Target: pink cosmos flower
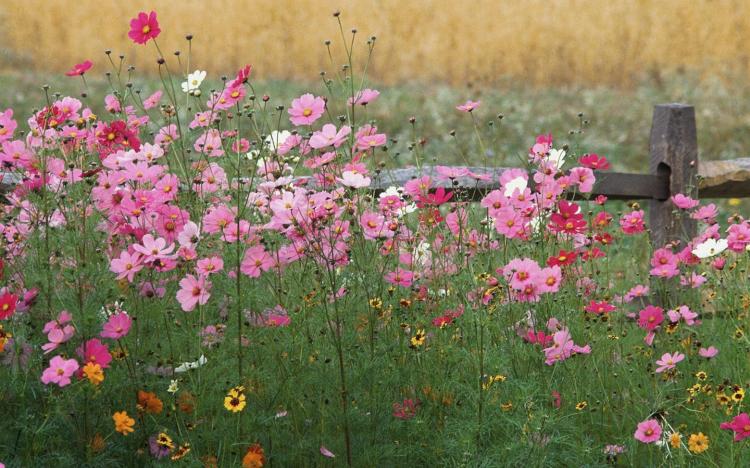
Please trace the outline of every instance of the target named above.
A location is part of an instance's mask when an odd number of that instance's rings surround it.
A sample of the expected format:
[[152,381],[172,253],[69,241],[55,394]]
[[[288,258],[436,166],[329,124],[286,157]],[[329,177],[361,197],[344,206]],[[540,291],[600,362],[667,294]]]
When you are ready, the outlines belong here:
[[46,323],[42,331],[47,334],[48,343],[42,346],[45,354],[50,352],[71,339],[75,332],[75,328],[69,323],[72,319],[72,315],[68,312],[64,310],[59,313],[57,319]]
[[642,232],[645,230],[644,216],[645,214],[643,210],[637,210],[623,215],[619,222],[622,230],[626,234],[634,234]]
[[14,132],[17,127],[17,122],[13,118],[13,109],[7,109],[0,113],[0,143],[12,139]]
[[590,303],[583,309],[587,312],[599,315],[600,314],[605,314],[613,311],[617,309],[606,301],[597,302],[591,299]]
[[708,348],[700,348],[699,351],[699,355],[707,359],[710,359],[716,356],[719,352],[719,350],[713,346],[709,346]]
[[142,257],[140,253],[135,253],[131,254],[126,251],[122,251],[119,258],[112,259],[110,263],[110,271],[117,274],[117,280],[127,278],[128,282],[132,282],[136,273],[143,268]]
[[699,201],[693,199],[685,195],[679,193],[671,197],[671,201],[679,208],[685,210],[691,209],[699,205]]
[[148,110],[157,106],[162,96],[162,90],[158,90],[152,94],[143,101],[144,109]]
[[205,276],[209,276],[210,274],[217,273],[222,270],[224,265],[222,258],[218,256],[214,256],[214,257],[199,259],[196,265],[196,269],[198,273]]
[[210,297],[211,284],[203,275],[197,278],[193,275],[188,275],[179,282],[181,288],[177,293],[176,297],[180,304],[183,311],[188,312],[194,310],[197,304],[205,305]]
[[70,77],[75,76],[82,76],[91,68],[93,64],[89,59],[83,62],[75,65],[72,69],[65,73],[65,75]]
[[736,416],[729,422],[724,422],[719,425],[721,429],[734,431],[735,435],[733,440],[737,442],[741,441],[750,436],[750,416],[746,413],[743,412]]
[[652,305],[650,305],[639,312],[638,319],[638,325],[639,327],[648,331],[653,331],[662,323],[664,318],[663,309]]
[[123,311],[109,317],[108,321],[103,325],[103,329],[100,335],[103,338],[120,339],[128,334],[132,324],[132,320],[127,312]]
[[328,146],[333,146],[337,148],[345,142],[347,137],[351,132],[351,127],[345,125],[337,130],[335,125],[331,124],[324,124],[321,131],[316,132],[310,137],[309,144],[314,149],[324,148]]
[[275,263],[273,258],[265,249],[262,245],[255,245],[255,246],[248,248],[245,253],[239,270],[244,274],[250,277],[256,278],[260,276],[262,272],[268,271]]
[[152,11],[150,13],[140,12],[137,17],[131,19],[130,24],[131,29],[128,34],[129,38],[134,42],[138,44],[145,44],[148,40],[157,38],[161,31],[156,16],[156,12]]
[[405,420],[412,419],[416,415],[416,411],[419,405],[419,401],[417,399],[416,403],[413,399],[404,399],[402,403],[393,403],[393,416],[399,419]]
[[382,133],[373,133],[375,134],[362,135],[358,136],[355,147],[358,150],[366,151],[373,148],[385,145],[387,138],[386,134]]
[[652,443],[657,441],[661,438],[662,430],[660,424],[656,419],[649,419],[638,424],[634,437],[641,442],[646,443]]
[[295,125],[309,125],[313,123],[322,116],[325,109],[325,100],[320,97],[316,97],[311,94],[307,93],[293,100],[291,106],[288,110],[291,123]]
[[670,370],[675,368],[677,363],[681,362],[685,358],[684,354],[677,352],[672,354],[668,353],[664,353],[661,358],[661,359],[656,361],[656,363],[659,367],[656,368],[655,373],[661,373],[666,370]]
[[457,106],[456,105],[456,109],[463,112],[471,112],[475,109],[477,108],[481,105],[481,101],[475,101],[467,100],[465,103]]
[[137,244],[133,245],[133,249],[137,252],[142,253],[144,262],[152,262],[163,259],[171,259],[176,257],[172,253],[175,247],[173,243],[167,246],[167,241],[163,238],[155,238],[150,234],[145,234],[142,239],[142,244]]
[[354,97],[355,98],[350,97],[347,102],[350,106],[357,104],[365,106],[376,99],[380,95],[379,91],[367,88],[357,92]]
[[412,284],[414,277],[414,272],[400,268],[397,268],[396,271],[390,272],[385,275],[385,280],[394,285],[405,287],[409,288]]
[[330,458],[335,458],[335,454],[325,447],[326,446],[321,445],[320,448],[320,453],[324,456]]
[[71,378],[78,369],[80,364],[74,359],[65,360],[59,355],[51,358],[49,367],[45,369],[40,380],[47,385],[53,383],[63,387],[71,383]]
[[695,219],[706,224],[711,225],[716,223],[716,218],[718,214],[718,209],[715,204],[712,203],[705,206],[702,206],[697,210],[691,214],[691,218]]
[[338,182],[345,186],[357,189],[367,187],[371,185],[371,179],[358,172],[344,171],[341,178],[337,178]]

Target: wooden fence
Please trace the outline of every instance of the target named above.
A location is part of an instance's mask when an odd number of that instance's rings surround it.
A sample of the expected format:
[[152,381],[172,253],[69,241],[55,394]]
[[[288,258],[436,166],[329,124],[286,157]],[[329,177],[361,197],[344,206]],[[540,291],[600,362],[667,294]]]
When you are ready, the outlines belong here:
[[[654,245],[661,246],[670,241],[695,236],[697,227],[695,221],[687,217],[676,217],[673,204],[668,200],[672,194],[681,193],[697,198],[711,198],[750,197],[750,158],[721,161],[707,161],[699,163],[694,107],[681,104],[663,104],[655,106],[650,137],[650,162],[649,173],[645,174],[596,171],[596,182],[592,195],[604,195],[611,199],[626,200],[648,200],[650,214],[649,227]],[[477,201],[490,191],[499,188],[499,176],[506,168],[490,168],[470,167],[473,173],[490,175],[490,180],[485,182],[466,177],[442,183],[445,188],[454,188],[461,199]],[[391,186],[400,186],[416,176],[435,173],[433,167],[423,167],[419,170],[412,168],[395,169],[378,172],[373,181],[374,191],[382,191]],[[13,187],[14,178],[12,174],[2,174],[3,178],[0,182],[0,195]]]
[[[682,104],[662,104],[654,107],[650,141],[650,165],[648,174],[595,171],[596,182],[591,196],[604,195],[611,199],[626,200],[649,200],[649,224],[653,245],[662,246],[670,241],[696,236],[697,225],[694,220],[684,216],[675,217],[675,208],[669,199],[673,194],[682,193],[697,198],[737,198],[750,197],[750,158],[721,161],[711,161],[699,162],[694,107]],[[477,201],[490,191],[499,188],[499,176],[505,168],[488,168],[470,167],[471,172],[490,175],[490,181],[484,182],[467,177],[459,178],[452,184],[448,181],[442,182],[442,187],[460,189],[456,192],[465,200]],[[423,167],[419,170],[412,168],[396,169],[380,173],[374,180],[375,190],[384,190],[389,186],[401,186],[409,180],[423,174],[434,174],[432,167]]]

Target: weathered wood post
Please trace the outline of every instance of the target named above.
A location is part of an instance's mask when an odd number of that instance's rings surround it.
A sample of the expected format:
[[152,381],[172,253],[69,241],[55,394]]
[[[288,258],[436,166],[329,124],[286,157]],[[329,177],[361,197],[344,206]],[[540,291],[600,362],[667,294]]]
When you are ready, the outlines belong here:
[[694,107],[682,104],[673,103],[655,106],[650,137],[650,173],[659,176],[667,176],[669,180],[669,192],[664,200],[656,198],[650,201],[650,229],[653,248],[661,248],[668,242],[681,240],[686,243],[697,234],[697,222],[686,216],[677,217],[673,215],[675,208],[668,198],[673,194],[682,193],[696,198],[698,193],[696,176],[698,172],[698,150]]

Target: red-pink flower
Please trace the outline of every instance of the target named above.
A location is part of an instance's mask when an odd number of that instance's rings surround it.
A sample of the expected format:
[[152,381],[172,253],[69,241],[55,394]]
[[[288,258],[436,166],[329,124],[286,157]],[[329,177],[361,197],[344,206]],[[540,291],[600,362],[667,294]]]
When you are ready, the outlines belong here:
[[634,234],[642,232],[645,230],[644,216],[645,214],[643,210],[638,210],[625,214],[620,220],[620,224],[622,231],[626,234]]
[[638,326],[643,329],[650,331],[655,330],[662,322],[664,318],[663,309],[652,305],[650,305],[639,312],[638,321]]
[[132,324],[132,320],[127,313],[123,311],[111,316],[103,326],[103,329],[100,335],[103,338],[120,339],[128,334]]
[[649,419],[638,424],[634,437],[641,442],[646,443],[652,443],[657,441],[661,438],[662,430],[660,424],[656,419]]
[[182,310],[186,312],[193,311],[197,304],[205,305],[210,297],[211,282],[210,284],[203,275],[197,278],[193,275],[188,275],[179,282],[181,288],[177,293],[176,297],[181,306]]
[[418,399],[416,402],[412,399],[404,399],[402,404],[397,403],[393,403],[393,416],[399,419],[405,420],[412,419],[416,415],[416,411],[419,404]]
[[66,76],[81,76],[92,67],[93,63],[89,60],[83,62],[75,65],[72,69],[65,73]]
[[151,11],[150,13],[140,12],[137,17],[131,19],[130,24],[131,28],[128,35],[132,41],[138,44],[145,44],[148,40],[157,38],[161,31],[160,30],[155,11]]
[[592,299],[589,304],[585,307],[585,311],[590,313],[599,314],[608,313],[613,311],[617,309],[606,301],[597,302]]
[[99,339],[94,338],[87,341],[76,350],[77,354],[81,357],[84,363],[94,363],[100,365],[102,369],[107,368],[112,359],[112,357],[106,345],[102,344]]
[[720,424],[720,428],[726,430],[731,430],[735,432],[734,441],[738,442],[750,436],[750,416],[744,412],[734,417],[730,422],[724,422]]
[[17,296],[8,292],[6,292],[0,296],[0,320],[5,320],[12,316],[15,311],[18,300]]
[[60,355],[51,358],[49,367],[45,369],[40,380],[47,385],[53,383],[63,387],[71,383],[71,378],[78,369],[79,365],[75,359],[64,360]]

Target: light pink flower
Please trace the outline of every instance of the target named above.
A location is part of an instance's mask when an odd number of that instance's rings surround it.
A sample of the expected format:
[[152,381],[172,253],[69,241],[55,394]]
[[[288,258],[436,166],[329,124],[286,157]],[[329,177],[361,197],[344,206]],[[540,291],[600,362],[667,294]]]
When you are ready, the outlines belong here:
[[684,354],[677,352],[672,354],[668,353],[664,353],[661,358],[661,359],[656,361],[656,363],[659,367],[656,368],[655,373],[661,373],[666,370],[670,370],[675,368],[677,363],[681,362],[685,358]]
[[103,326],[103,329],[100,336],[104,338],[119,339],[127,335],[132,324],[132,320],[127,313],[123,311],[111,316]]
[[710,359],[716,356],[719,352],[719,350],[713,346],[709,346],[708,348],[700,348],[699,350],[699,354],[700,356],[705,358]]
[[173,243],[167,246],[167,241],[163,238],[155,238],[150,234],[145,234],[141,240],[142,244],[137,244],[133,245],[133,249],[138,252],[144,255],[143,260],[146,262],[151,262],[162,259],[170,259],[175,258],[175,255],[171,254],[175,247]]
[[53,383],[63,387],[71,383],[71,376],[78,370],[79,366],[78,362],[74,359],[65,360],[59,355],[51,358],[49,367],[45,369],[40,380],[47,385]]
[[685,195],[679,193],[671,197],[671,201],[679,208],[685,210],[691,209],[699,205],[699,201],[693,199]]
[[198,304],[205,305],[210,297],[211,282],[210,284],[203,275],[197,278],[193,275],[188,275],[179,282],[181,288],[177,293],[176,297],[180,304],[183,311],[187,312],[192,311]]
[[307,93],[293,100],[291,106],[288,110],[291,123],[295,125],[309,125],[313,123],[322,116],[325,109],[325,100],[320,97],[316,97],[311,94]]
[[467,100],[465,103],[457,106],[456,105],[456,109],[463,112],[471,112],[475,109],[477,108],[481,105],[481,101],[475,101]]
[[351,132],[351,127],[345,125],[337,130],[335,125],[331,124],[324,124],[321,131],[316,132],[310,137],[309,144],[314,149],[324,148],[328,146],[333,146],[337,148],[345,142],[347,137]]
[[110,271],[111,271],[117,274],[117,280],[127,278],[128,282],[132,282],[136,273],[143,268],[142,257],[140,253],[135,253],[131,254],[124,250],[120,253],[120,257],[111,260],[110,265]]

